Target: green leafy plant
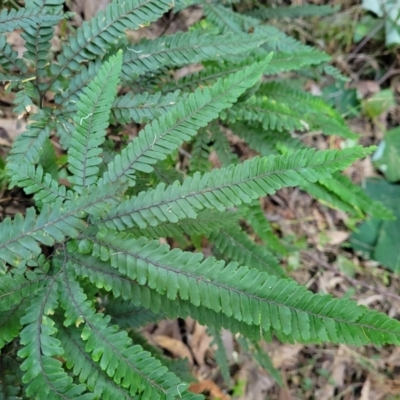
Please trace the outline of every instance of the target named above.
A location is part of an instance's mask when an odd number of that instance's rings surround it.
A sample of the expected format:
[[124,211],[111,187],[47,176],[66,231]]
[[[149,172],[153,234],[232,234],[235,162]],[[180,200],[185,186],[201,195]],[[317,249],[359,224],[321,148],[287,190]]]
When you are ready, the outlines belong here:
[[[365,214],[390,218],[390,211],[366,197],[361,190],[338,172],[372,151],[361,147],[320,151],[306,147],[291,134],[313,129],[344,137],[355,137],[338,114],[321,100],[278,79],[277,73],[291,71],[328,70],[329,56],[304,45],[255,18],[235,13],[231,7],[207,2],[203,7],[207,24],[196,25],[188,32],[130,44],[124,30],[137,29],[156,20],[175,6],[177,11],[194,2],[163,0],[116,0],[66,38],[57,57],[49,51],[55,25],[65,17],[62,0],[33,0],[17,11],[4,9],[0,15],[0,33],[22,28],[27,48],[21,59],[2,35],[0,39],[0,80],[16,93],[16,113],[30,113],[28,129],[15,140],[5,165],[11,186],[18,186],[33,198],[33,207],[0,223],[0,366],[2,398],[73,399],[111,398],[174,399],[202,398],[189,392],[182,366],[167,360],[147,344],[134,330],[153,320],[189,316],[212,328],[217,346],[222,327],[243,335],[242,346],[257,352],[261,364],[276,374],[268,358],[256,344],[260,339],[320,343],[375,344],[400,343],[400,322],[350,301],[312,293],[288,277],[279,262],[279,256],[288,252],[265,218],[257,199],[285,187],[299,186],[327,204],[362,218]],[[233,154],[225,132],[228,127],[262,155],[242,162]],[[133,139],[114,142],[107,135],[128,122],[145,125]],[[184,249],[204,236],[213,244],[215,258]],[[172,70],[193,63],[202,63],[202,70],[175,81],[170,78]],[[178,171],[175,167],[179,150],[192,151],[188,169]],[[210,150],[215,150],[222,167],[207,172]],[[57,141],[68,157],[57,159],[51,139]],[[173,238],[183,249],[160,243],[159,238]],[[248,236],[247,228],[266,243],[260,246]],[[54,106],[49,107],[45,101],[47,92],[54,93]]]

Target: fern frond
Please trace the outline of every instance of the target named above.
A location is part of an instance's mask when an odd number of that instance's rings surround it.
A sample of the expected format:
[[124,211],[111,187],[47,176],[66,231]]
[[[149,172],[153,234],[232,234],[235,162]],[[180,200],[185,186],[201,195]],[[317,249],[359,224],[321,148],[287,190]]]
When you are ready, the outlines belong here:
[[232,211],[223,212],[212,210],[206,210],[208,211],[199,212],[196,219],[184,219],[175,223],[165,222],[153,227],[149,226],[143,229],[137,228],[133,228],[128,231],[138,238],[143,236],[152,239],[171,237],[177,240],[182,240],[184,234],[191,236],[195,235],[206,236],[221,229],[230,227],[236,223],[240,217],[240,213]]
[[220,124],[212,124],[207,127],[207,129],[210,133],[210,138],[212,142],[212,146],[216,153],[220,162],[222,167],[227,167],[232,164],[238,164],[239,160],[238,156],[233,152],[226,136],[221,130]]
[[280,266],[276,257],[266,249],[256,244],[250,239],[246,233],[241,230],[239,226],[235,226],[227,229],[221,229],[212,233],[209,237],[211,243],[215,246],[218,251],[232,261],[236,261],[241,265],[245,265],[251,268],[266,272],[271,275],[275,275],[279,277],[286,277],[285,273]]
[[214,354],[215,359],[220,369],[223,378],[225,383],[229,384],[231,380],[230,376],[229,363],[225,347],[221,336],[221,332],[213,327],[208,327],[207,330],[208,332],[213,338],[211,345],[215,345],[217,348]]
[[63,242],[66,237],[77,237],[79,233],[85,230],[87,224],[81,219],[89,212],[95,213],[98,209],[102,210],[108,204],[115,204],[114,197],[118,190],[110,186],[107,189],[91,188],[83,192],[80,198],[69,201],[56,200],[51,204],[45,203],[38,217],[33,208],[27,209],[25,218],[18,213],[13,220],[7,218],[0,223],[0,261],[6,262],[12,265],[21,267],[28,262],[32,262],[41,252],[40,244],[47,246],[51,246],[56,242]]
[[4,35],[0,35],[0,66],[3,71],[12,72],[18,72],[23,75],[27,73],[27,67],[22,60],[23,59],[18,58],[18,53],[14,50],[12,48],[7,42],[7,37]]
[[46,141],[50,134],[49,128],[36,127],[34,126],[28,126],[28,130],[24,132],[16,138],[10,151],[7,158],[7,171],[9,175],[11,188],[12,187],[19,184],[18,180],[12,178],[15,171],[18,171],[20,165],[25,162],[36,164],[39,162],[42,149]]
[[225,264],[212,258],[204,259],[202,254],[186,252],[176,249],[170,250],[167,245],[160,245],[158,241],[149,242],[143,238],[135,240],[132,236],[110,230],[99,233],[94,241],[93,254],[105,260],[110,260],[111,265],[140,285],[146,285],[172,300],[176,299],[189,300],[195,307],[200,305],[251,325],[258,326],[264,331],[273,330],[292,340],[321,342],[326,341],[360,345],[372,342],[378,344],[389,343],[400,344],[400,322],[347,300],[335,299],[328,295],[315,295],[292,280],[281,279],[247,267],[240,267],[235,263]]
[[259,19],[235,12],[231,9],[219,4],[206,4],[203,8],[206,17],[210,22],[219,27],[221,31],[226,33],[229,32],[240,33],[252,31],[265,35],[267,39],[263,47],[269,51],[276,50],[286,52],[307,50],[311,48],[305,45],[291,37],[288,36],[273,26],[265,25],[261,25],[261,21]]
[[[78,74],[77,73],[67,81],[68,85],[66,88],[60,89],[54,99],[55,103],[62,106],[61,116],[62,115],[76,110],[76,103],[79,99],[79,95],[81,94],[83,90],[94,78],[98,73],[102,65],[102,61],[99,59],[94,60],[94,61],[82,66]],[[56,115],[60,115],[59,111]]]
[[[183,399],[194,399],[199,397],[186,392],[187,384],[182,383],[177,377],[166,369],[159,361],[143,351],[142,347],[137,345],[132,346],[132,342],[125,331],[119,331],[117,326],[109,326],[110,317],[97,313],[92,307],[81,288],[71,275],[67,276],[65,272],[60,280],[60,301],[65,311],[65,327],[81,321],[85,324],[81,333],[82,339],[86,342],[85,351],[91,354],[94,361],[98,361],[100,368],[118,384],[122,384],[129,392],[131,396],[137,393],[144,399],[172,399],[181,392]],[[178,385],[181,390],[177,390]]]
[[356,209],[360,210],[364,213],[373,217],[381,219],[393,219],[394,217],[391,211],[381,203],[373,200],[367,196],[360,186],[354,185],[349,178],[341,174],[333,174],[334,179],[319,179],[319,183],[344,201],[351,205]]
[[129,300],[114,299],[109,301],[106,306],[107,314],[111,316],[113,322],[122,328],[129,328],[138,329],[144,327],[150,323],[155,323],[163,319],[166,319],[166,316],[161,313],[156,314],[149,310],[145,308],[135,305]]
[[[257,235],[264,243],[267,248],[271,251],[278,254],[287,255],[288,250],[280,241],[276,235],[273,231],[270,223],[264,214],[259,202],[255,202],[247,207],[244,213],[244,217],[246,221],[251,227]],[[307,187],[308,187],[314,184],[309,183]]]
[[53,314],[58,304],[57,283],[52,279],[48,286],[43,288],[31,302],[31,304],[26,310],[25,316],[21,319],[21,323],[25,326],[20,335],[21,339],[21,344],[25,346],[18,353],[19,356],[26,359],[21,366],[21,370],[27,371],[23,377],[23,381],[28,384],[26,392],[29,397],[41,399],[49,397],[56,399],[75,399],[84,400],[95,399],[91,394],[83,394],[86,388],[83,384],[77,385],[73,384],[72,379],[63,369],[61,361],[54,357],[63,356],[63,351],[58,340],[54,336],[57,331],[49,315]]
[[263,350],[260,344],[253,340],[239,336],[236,338],[241,348],[245,351],[250,352],[252,356],[265,371],[277,382],[279,386],[283,387],[283,382],[281,374],[274,366],[272,361],[268,353]]
[[24,316],[26,308],[29,306],[29,299],[24,299],[20,303],[13,306],[7,311],[0,311],[0,350],[8,343],[12,341],[16,337],[20,334],[21,326],[20,319]]
[[115,98],[122,64],[122,52],[118,52],[116,56],[111,57],[101,68],[96,76],[83,91],[77,103],[78,112],[74,116],[74,121],[76,125],[76,129],[72,136],[68,152],[69,170],[74,174],[68,178],[70,182],[74,184],[74,189],[81,193],[83,188],[88,187],[97,181],[99,170],[98,165],[103,161],[99,156],[102,152],[101,146],[105,139],[106,131],[108,124],[109,116],[113,98]]
[[303,131],[309,128],[308,124],[305,120],[303,115],[298,112],[290,106],[286,104],[278,103],[264,96],[253,96],[247,101],[233,105],[230,109],[226,110],[221,116],[222,118],[227,120],[228,123],[233,123],[237,121],[245,121],[253,124],[261,123],[263,128],[280,131],[286,130],[289,131],[294,131],[296,130]]
[[57,181],[54,180],[50,174],[45,174],[41,164],[36,167],[33,164],[25,162],[18,166],[18,168],[12,170],[12,180],[18,182],[19,187],[23,188],[26,194],[35,194],[34,199],[40,203],[51,203],[58,199],[67,200],[71,200],[73,197],[73,191],[67,190],[65,186],[60,186]]
[[25,299],[30,298],[30,296],[38,292],[43,286],[45,282],[46,276],[41,274],[30,271],[28,271],[24,274],[19,273],[2,275],[0,282],[0,311],[6,311],[19,304]]
[[82,62],[90,61],[101,57],[118,42],[126,29],[137,29],[140,27],[156,20],[171,8],[170,0],[114,0],[104,11],[100,11],[89,21],[85,21],[82,25],[76,32],[76,37],[70,37],[69,42],[64,44],[61,53],[57,59],[57,63],[51,64],[51,71],[54,77],[49,87],[50,88],[60,75],[67,77],[79,70]]
[[99,399],[110,400],[115,398],[120,399],[133,400],[129,393],[121,386],[116,384],[105,372],[101,370],[99,366],[90,356],[85,350],[85,343],[82,339],[79,330],[73,326],[68,327],[68,329],[60,324],[57,325],[58,331],[57,338],[59,339],[64,350],[63,359],[65,359],[66,367],[72,370],[73,375],[79,377],[79,381],[86,384],[88,389],[95,394],[95,398]]
[[[325,179],[328,185],[324,186],[321,182],[310,182],[300,186],[312,196],[331,207],[339,209],[350,213],[355,216],[360,216],[360,211],[368,216],[372,212],[379,214],[380,218],[391,219],[391,212],[380,203],[368,198],[357,185],[353,184],[349,179],[340,174],[334,174],[329,180]],[[279,147],[285,148],[285,152],[291,152],[307,148],[300,140],[292,137],[286,132],[281,133],[272,131],[270,132],[263,131],[261,128],[257,129],[246,124],[236,123],[231,126],[232,130],[241,137],[246,140],[250,147],[263,155],[275,154]],[[343,184],[339,182],[343,180]]]
[[0,33],[10,32],[18,29],[22,29],[26,30],[34,26],[46,23],[55,25],[64,17],[61,15],[54,15],[47,12],[47,9],[45,12],[41,7],[29,6],[31,7],[21,8],[18,10],[13,9],[7,10],[5,7],[0,13]]
[[112,120],[122,124],[127,124],[132,122],[141,123],[151,121],[159,117],[166,112],[170,112],[172,107],[178,102],[184,100],[184,96],[179,91],[175,91],[163,96],[161,92],[158,92],[153,95],[148,93],[135,94],[129,93],[123,96],[117,97],[112,106]]
[[349,129],[340,115],[323,101],[320,97],[314,96],[310,93],[293,89],[287,84],[280,82],[268,82],[261,85],[259,89],[258,94],[266,96],[269,102],[273,102],[279,104],[284,104],[297,112],[299,116],[303,115],[303,120],[311,127],[315,129],[320,129],[326,134],[332,134],[347,138],[355,138],[358,136]]
[[[36,80],[36,84],[39,91],[40,101],[42,96],[41,87],[39,78],[47,76],[46,67],[48,63],[48,54],[51,47],[51,40],[54,35],[54,26],[58,24],[58,20],[53,21],[42,21],[34,25],[29,25],[24,28],[24,32],[20,35],[25,41],[26,50],[23,55],[24,58],[31,61],[35,68]],[[42,0],[40,1],[36,1],[37,7],[42,10],[41,13],[45,14],[47,13],[55,16],[59,15],[61,20],[62,8],[62,1],[55,2],[52,0]]]
[[22,375],[18,365],[15,360],[12,356],[6,354],[2,354],[1,360],[0,377],[0,391],[2,394],[4,400],[16,400],[22,398],[23,392],[21,387]]
[[167,187],[163,184],[159,184],[156,189],[141,193],[137,196],[122,202],[119,206],[108,212],[96,214],[102,219],[101,224],[117,229],[124,229],[138,226],[143,229],[148,225],[155,226],[161,222],[169,221],[175,223],[182,219],[189,218],[195,218],[200,210],[213,208],[221,211],[243,203],[250,203],[255,199],[268,194],[272,194],[282,187],[288,187],[315,181],[329,176],[336,170],[343,169],[355,160],[368,154],[371,150],[357,147],[340,151],[335,150],[327,151],[303,150],[281,156],[262,158],[257,157],[240,164],[226,168],[217,169],[202,175],[197,173],[185,179],[182,185],[177,183]]
[[323,16],[330,15],[338,11],[339,7],[333,7],[329,5],[321,5],[305,4],[300,6],[280,7],[269,7],[259,6],[259,8],[253,10],[248,13],[250,16],[264,20],[275,19],[288,18],[311,17],[317,16],[321,17]]
[[158,70],[166,66],[171,66],[178,67],[207,60],[222,59],[229,55],[235,55],[247,52],[258,47],[268,39],[263,34],[231,33],[216,36],[194,31],[185,33],[179,32],[173,35],[159,38],[154,40],[144,39],[136,45],[132,47],[128,47],[125,53],[122,71],[122,78],[129,81],[134,79],[141,75]]
[[191,151],[191,156],[189,160],[189,169],[191,173],[197,171],[201,172],[205,172],[210,170],[212,166],[209,160],[209,156],[211,151],[210,140],[211,142],[210,133],[207,128],[202,128],[197,134],[192,142]]
[[133,178],[136,171],[151,172],[155,163],[166,158],[166,156],[196,134],[199,128],[206,126],[209,122],[217,117],[220,111],[229,106],[248,88],[252,86],[259,78],[269,60],[267,57],[264,61],[255,64],[223,80],[219,81],[210,88],[200,89],[189,95],[185,102],[179,102],[170,111],[169,115],[163,115],[158,119],[147,125],[132,142],[127,145],[121,153],[108,166],[107,172],[103,176],[101,184],[103,185],[108,182],[116,182],[125,176]]

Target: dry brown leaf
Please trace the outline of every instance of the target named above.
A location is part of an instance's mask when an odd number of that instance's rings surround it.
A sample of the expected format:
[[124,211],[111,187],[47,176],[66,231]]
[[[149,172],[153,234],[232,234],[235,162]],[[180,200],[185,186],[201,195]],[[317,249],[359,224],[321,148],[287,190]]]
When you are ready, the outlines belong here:
[[187,358],[190,364],[193,364],[193,358],[188,348],[182,341],[175,339],[162,335],[153,335],[152,338],[155,343],[162,348],[170,352],[174,357],[179,358]]
[[369,378],[367,378],[367,379],[364,383],[361,392],[360,400],[372,400],[371,395],[370,397],[371,387],[371,382]]
[[[3,128],[6,132],[11,141],[11,142],[19,135],[26,130],[26,125],[27,125],[25,121],[17,119],[0,119],[0,128]],[[8,137],[6,140],[8,143]]]
[[208,336],[206,331],[206,327],[203,326],[196,322],[195,321],[193,329],[193,333],[188,338],[189,345],[198,364],[201,368],[205,363],[205,355],[211,344],[212,338]]
[[230,398],[229,396],[222,392],[222,390],[211,380],[206,380],[199,382],[195,383],[191,383],[189,389],[192,393],[200,394],[203,393],[208,393],[211,399],[229,400]]
[[348,239],[350,233],[351,232],[335,230],[337,231],[327,231],[326,234],[329,240],[329,244],[332,245],[339,245]]

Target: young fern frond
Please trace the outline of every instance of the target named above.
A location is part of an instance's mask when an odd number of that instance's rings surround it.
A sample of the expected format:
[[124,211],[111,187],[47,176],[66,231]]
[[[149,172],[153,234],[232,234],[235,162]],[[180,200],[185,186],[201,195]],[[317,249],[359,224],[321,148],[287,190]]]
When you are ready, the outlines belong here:
[[154,226],[166,221],[175,223],[182,219],[189,218],[196,218],[197,212],[205,209],[216,209],[220,211],[245,203],[250,203],[255,199],[268,194],[273,194],[280,188],[300,185],[316,181],[322,177],[327,177],[337,170],[342,169],[351,164],[354,160],[367,154],[371,151],[358,147],[341,151],[334,150],[328,151],[315,151],[310,149],[275,157],[254,158],[238,165],[220,169],[202,175],[198,173],[185,179],[182,185],[178,182],[167,187],[163,184],[159,184],[156,189],[141,193],[137,196],[123,202],[118,206],[107,212],[96,211],[94,215],[99,216],[101,225],[122,230],[137,226],[144,228],[149,225]]
[[227,78],[219,81],[210,88],[198,89],[187,97],[186,101],[177,103],[167,115],[163,115],[146,126],[132,142],[127,145],[120,155],[117,155],[114,161],[110,163],[99,185],[116,182],[124,178],[129,177],[134,185],[135,171],[151,172],[155,163],[166,158],[167,154],[178,148],[183,142],[188,140],[195,135],[199,128],[206,126],[209,122],[218,117],[219,112],[228,107],[247,89],[252,86],[259,78],[263,70],[269,61],[269,56],[266,59],[234,74]]
[[111,108],[112,100],[115,98],[122,64],[122,52],[118,52],[116,56],[110,58],[102,67],[96,76],[82,93],[77,104],[78,111],[74,118],[76,129],[72,136],[68,152],[69,169],[74,176],[69,177],[69,181],[74,184],[74,188],[78,193],[84,188],[90,186],[96,182],[98,178],[99,169],[98,165],[103,161],[99,156],[102,152],[101,146],[104,142]]
[[183,394],[187,388],[187,384],[182,383],[175,375],[170,372],[156,359],[152,357],[138,345],[133,345],[126,332],[118,330],[118,326],[109,326],[110,317],[95,312],[82,290],[71,274],[63,273],[60,277],[60,302],[65,311],[65,326],[76,324],[79,320],[84,323],[81,337],[86,342],[85,351],[92,354],[93,360],[99,362],[100,368],[106,372],[117,384],[121,383],[129,392],[131,396],[140,393],[142,399],[173,399],[179,392],[184,400],[195,399],[199,397],[187,392]]
[[267,40],[264,34],[249,34],[245,33],[220,35],[216,36],[194,31],[186,33],[178,33],[171,36],[163,37],[153,40],[144,39],[136,45],[127,48],[125,52],[122,73],[122,78],[129,81],[147,73],[156,71],[166,66],[180,67],[186,65],[208,60],[223,59],[228,56],[235,55],[248,52],[258,47]]

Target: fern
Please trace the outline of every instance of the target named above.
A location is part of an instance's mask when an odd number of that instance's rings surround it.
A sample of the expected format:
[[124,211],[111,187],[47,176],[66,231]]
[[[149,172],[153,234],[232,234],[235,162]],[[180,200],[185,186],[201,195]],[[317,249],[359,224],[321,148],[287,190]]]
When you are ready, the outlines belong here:
[[315,16],[324,16],[332,14],[338,11],[338,7],[333,7],[329,5],[321,5],[306,4],[308,5],[285,7],[276,7],[274,8],[260,7],[250,12],[249,15],[257,18],[264,19],[293,18]]
[[204,35],[204,33],[190,32],[188,33],[180,33],[152,41],[145,39],[132,48],[128,47],[124,59],[124,63],[122,71],[122,77],[128,80],[130,80],[146,73],[152,72],[167,66],[175,66],[177,67],[206,60],[220,59],[229,55],[234,55],[246,52],[258,47],[267,39],[263,34],[228,34],[221,36]]
[[[7,158],[6,172],[10,187],[19,187],[30,197],[28,209],[0,221],[0,348],[5,349],[0,359],[0,391],[5,398],[58,399],[202,399],[189,392],[187,364],[168,360],[135,332],[146,324],[168,318],[193,318],[211,329],[218,347],[216,357],[228,383],[229,367],[219,334],[223,328],[243,336],[243,341],[265,370],[280,378],[256,341],[278,339],[289,343],[400,344],[400,322],[347,300],[312,293],[286,275],[277,256],[286,256],[292,250],[277,237],[258,199],[282,188],[299,186],[332,207],[341,207],[359,219],[369,212],[378,217],[392,217],[385,208],[372,201],[339,172],[373,150],[357,146],[343,150],[317,151],[304,145],[295,135],[315,128],[328,135],[353,136],[339,115],[317,97],[294,88],[290,77],[282,84],[280,72],[303,73],[312,68],[316,75],[324,73],[329,56],[297,41],[256,18],[233,11],[231,1],[116,0],[70,35],[67,28],[61,51],[50,53],[50,42],[58,22],[68,17],[62,0],[30,0],[23,9],[0,12],[0,34],[21,28],[27,49],[22,59],[0,35],[0,78],[15,95],[14,111],[28,120],[28,127],[14,142]],[[166,11],[182,9],[193,3],[202,5],[206,19],[188,31],[130,43],[124,31],[141,28],[159,19]],[[202,70],[173,82],[171,75],[195,62]],[[262,155],[241,162],[243,141]],[[233,150],[231,132],[244,140]],[[175,249],[160,243],[160,237],[172,242]],[[202,255],[212,250],[219,259]],[[222,166],[211,170],[213,164]]]

